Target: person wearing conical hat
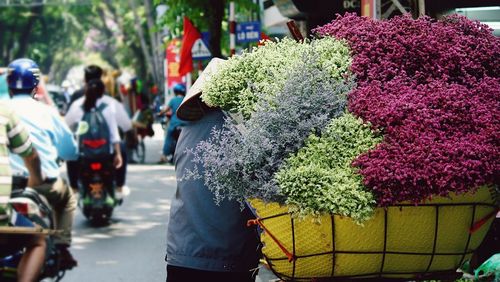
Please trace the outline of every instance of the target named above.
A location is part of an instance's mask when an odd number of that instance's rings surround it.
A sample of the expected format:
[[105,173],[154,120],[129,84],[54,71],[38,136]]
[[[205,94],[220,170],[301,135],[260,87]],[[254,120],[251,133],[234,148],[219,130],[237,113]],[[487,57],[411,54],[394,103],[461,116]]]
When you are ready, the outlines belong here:
[[[259,240],[257,230],[246,225],[248,220],[254,218],[248,207],[241,211],[239,202],[226,200],[217,205],[213,199],[213,194],[204,183],[204,179],[190,179],[177,182],[177,190],[171,206],[169,222],[167,233],[167,250],[166,254],[167,270],[167,282],[188,281],[255,281],[256,271],[260,255]],[[195,165],[192,160],[193,154],[187,153],[187,149],[196,147],[199,142],[207,140],[213,127],[221,128],[224,122],[224,114],[220,109],[209,107],[201,101],[200,97],[203,85],[208,78],[225,60],[213,58],[203,72],[190,89],[177,111],[177,117],[190,122],[183,127],[178,141],[174,158],[177,179],[181,179],[186,169],[193,170]],[[199,171],[202,176],[204,171]]]

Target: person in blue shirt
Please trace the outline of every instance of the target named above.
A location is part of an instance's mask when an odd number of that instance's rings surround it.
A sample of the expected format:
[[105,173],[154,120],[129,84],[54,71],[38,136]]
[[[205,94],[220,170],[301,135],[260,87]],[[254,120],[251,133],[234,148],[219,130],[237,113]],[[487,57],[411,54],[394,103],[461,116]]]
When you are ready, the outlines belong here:
[[[27,129],[33,144],[40,156],[42,173],[44,177],[44,183],[34,188],[46,197],[53,208],[55,215],[56,229],[62,230],[61,236],[56,240],[56,245],[61,253],[61,268],[70,269],[78,264],[68,250],[71,243],[71,231],[73,224],[74,213],[76,209],[77,202],[75,197],[65,180],[61,178],[57,159],[68,160],[76,160],[78,156],[78,147],[71,131],[56,109],[33,99],[39,80],[40,72],[36,63],[29,59],[18,59],[9,64],[9,73],[7,77],[9,91],[11,98],[9,102],[15,113],[20,117],[22,125]],[[10,160],[13,176],[27,179],[29,175],[22,159],[16,155],[10,155]]]
[[173,153],[174,155],[176,141],[179,136],[180,132],[182,126],[186,125],[186,122],[178,118],[176,114],[177,110],[181,104],[183,100],[186,93],[186,88],[184,84],[177,84],[173,86],[173,91],[175,95],[169,102],[167,107],[158,114],[159,115],[166,114],[170,119],[170,120],[165,137],[160,163],[170,162],[171,164],[173,161]]
[[7,88],[6,74],[2,74],[0,70],[0,100],[7,100],[9,99],[8,86]]

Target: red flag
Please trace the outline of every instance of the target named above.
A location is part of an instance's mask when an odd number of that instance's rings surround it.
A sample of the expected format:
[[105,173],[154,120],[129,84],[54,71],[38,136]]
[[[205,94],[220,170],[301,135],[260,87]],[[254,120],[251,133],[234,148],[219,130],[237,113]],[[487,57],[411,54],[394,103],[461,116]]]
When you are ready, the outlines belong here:
[[258,44],[256,45],[261,46],[265,45],[265,41],[270,40],[272,39],[269,36],[263,32],[261,32],[261,38],[258,43]]
[[193,70],[193,66],[192,57],[191,51],[194,43],[197,39],[201,38],[201,34],[192,23],[185,15],[184,17],[183,26],[183,36],[181,50],[180,54],[180,58],[179,75],[183,76]]

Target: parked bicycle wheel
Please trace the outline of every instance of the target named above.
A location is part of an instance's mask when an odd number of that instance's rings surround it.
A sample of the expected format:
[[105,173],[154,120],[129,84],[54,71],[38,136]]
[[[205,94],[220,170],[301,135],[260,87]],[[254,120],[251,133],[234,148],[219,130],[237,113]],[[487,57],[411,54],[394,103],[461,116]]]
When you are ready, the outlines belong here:
[[145,145],[143,139],[140,139],[137,145],[133,151],[133,159],[137,161],[138,163],[143,164],[145,163]]

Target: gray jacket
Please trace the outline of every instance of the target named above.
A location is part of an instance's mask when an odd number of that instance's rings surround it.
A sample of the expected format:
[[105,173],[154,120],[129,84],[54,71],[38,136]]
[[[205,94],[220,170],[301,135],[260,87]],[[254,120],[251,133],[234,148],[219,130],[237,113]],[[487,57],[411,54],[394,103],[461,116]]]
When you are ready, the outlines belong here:
[[[241,211],[239,203],[232,201],[223,201],[220,205],[216,205],[213,200],[214,196],[204,184],[203,179],[178,181],[176,194],[171,206],[169,224],[167,234],[167,253],[166,260],[168,265],[190,268],[207,271],[228,272],[243,272],[257,267],[259,256],[258,248],[259,242],[256,229],[246,226],[247,220],[254,217],[248,209]],[[201,120],[190,123],[183,128],[177,144],[175,158],[177,179],[181,178],[186,169],[193,169],[192,154],[188,154],[184,151],[189,148],[194,148],[200,141],[208,139],[211,131],[214,126],[220,127],[224,121],[224,114],[219,110],[210,110]]]

